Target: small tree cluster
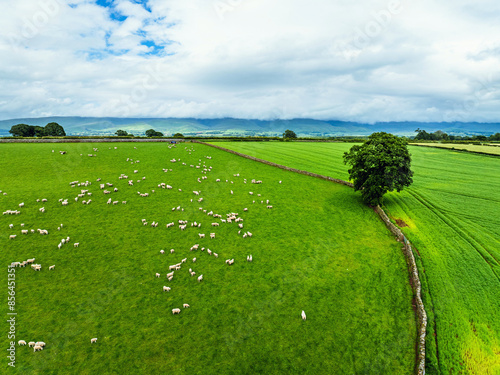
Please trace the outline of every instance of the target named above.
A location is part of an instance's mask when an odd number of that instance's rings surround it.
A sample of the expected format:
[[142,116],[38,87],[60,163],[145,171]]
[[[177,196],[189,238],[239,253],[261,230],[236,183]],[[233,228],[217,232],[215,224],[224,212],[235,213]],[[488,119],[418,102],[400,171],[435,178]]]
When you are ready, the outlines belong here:
[[445,141],[461,141],[459,140],[468,141],[500,141],[500,133],[496,133],[488,137],[483,135],[469,136],[463,136],[449,135],[440,130],[434,132],[429,133],[424,130],[418,129],[415,131],[417,134],[414,138],[414,140],[422,140]]
[[9,131],[13,136],[26,137],[32,137],[55,136],[66,136],[66,134],[63,127],[57,123],[51,122],[46,125],[45,127],[28,125],[26,124],[19,124],[12,126]]
[[147,137],[163,137],[163,133],[153,130],[155,129],[150,129],[145,132],[145,133]]

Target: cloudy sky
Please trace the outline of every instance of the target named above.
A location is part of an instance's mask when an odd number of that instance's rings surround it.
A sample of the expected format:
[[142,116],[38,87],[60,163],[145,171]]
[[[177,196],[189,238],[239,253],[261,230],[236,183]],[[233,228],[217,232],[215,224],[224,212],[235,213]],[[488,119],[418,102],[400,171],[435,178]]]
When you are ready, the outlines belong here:
[[335,119],[367,122],[384,121],[500,121],[500,2],[496,0],[412,1],[404,0],[121,0],[0,0],[0,119],[51,116],[186,117],[208,118],[229,117],[261,119],[294,118]]

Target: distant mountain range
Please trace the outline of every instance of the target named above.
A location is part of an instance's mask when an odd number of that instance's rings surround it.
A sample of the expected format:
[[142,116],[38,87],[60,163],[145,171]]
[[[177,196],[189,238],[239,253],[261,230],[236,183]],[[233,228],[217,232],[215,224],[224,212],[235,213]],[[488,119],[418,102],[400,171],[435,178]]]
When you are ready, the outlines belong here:
[[45,117],[41,118],[24,118],[5,120],[0,121],[0,136],[10,136],[8,132],[13,125],[22,123],[32,125],[44,126],[50,122],[56,122],[63,126],[68,135],[113,135],[119,128],[137,136],[144,135],[145,131],[152,128],[169,136],[175,133],[181,133],[185,136],[279,136],[287,129],[295,131],[298,136],[308,137],[349,136],[365,136],[375,132],[383,131],[398,135],[413,136],[417,128],[432,132],[439,130],[455,135],[489,135],[500,132],[500,123],[428,122],[383,122],[371,124],[331,120],[327,121],[308,119],[274,120],[258,120],[229,118],[209,119],[181,118],[109,118],[87,117]]

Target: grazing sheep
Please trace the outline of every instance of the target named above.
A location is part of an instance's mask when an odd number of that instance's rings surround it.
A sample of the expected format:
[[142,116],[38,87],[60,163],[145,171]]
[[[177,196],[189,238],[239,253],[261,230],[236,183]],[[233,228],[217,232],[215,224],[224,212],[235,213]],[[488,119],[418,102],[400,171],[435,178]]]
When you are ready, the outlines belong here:
[[213,254],[215,258],[218,258],[218,254],[214,252]]
[[182,311],[178,308],[174,308],[176,309],[172,309],[172,313],[175,314],[180,314],[180,311]]
[[43,350],[43,347],[38,345],[35,345],[34,348],[34,352],[38,351]]
[[91,338],[91,343],[96,343],[97,342],[97,338]]
[[18,343],[18,345],[26,345],[26,341],[22,340],[19,340]]
[[15,226],[13,224],[9,224],[9,228],[11,229]]
[[43,342],[37,342],[36,341],[35,346],[38,346],[45,347],[46,344]]
[[196,262],[196,256],[195,259],[194,257],[192,261],[195,262]]
[[160,276],[160,274],[158,273],[156,273],[156,277],[159,278]]
[[304,311],[302,311],[301,315],[303,320],[305,321],[306,319],[306,315]]
[[165,251],[164,250],[160,250],[160,253],[163,254],[164,254]]
[[210,237],[211,239],[215,238],[215,233],[210,233]]
[[11,235],[10,234],[9,239],[14,239],[18,236],[14,235]]
[[187,258],[185,258],[181,260],[181,263],[185,263],[187,260]]
[[201,282],[203,279],[203,275],[200,275],[198,278],[198,282]]
[[196,273],[194,271],[190,271],[191,276],[194,276]]
[[169,276],[171,277],[167,277],[168,281],[172,281],[173,277],[174,276]]
[[51,265],[53,266],[49,266],[49,270],[54,270],[55,269],[55,265]]
[[35,342],[29,342],[28,345],[30,347],[34,347],[35,346]]
[[74,243],[74,247],[78,247],[79,245],[79,243]]
[[252,255],[248,255],[250,256],[247,256],[247,260],[248,262],[252,262],[253,258],[252,259]]
[[183,308],[189,308],[190,307],[189,304],[183,304]]
[[170,287],[164,286],[163,287],[163,291],[169,292],[171,289]]
[[28,230],[22,230],[21,233],[24,234],[28,234]]
[[200,238],[204,238],[205,236],[205,234],[201,234],[200,232],[199,237]]

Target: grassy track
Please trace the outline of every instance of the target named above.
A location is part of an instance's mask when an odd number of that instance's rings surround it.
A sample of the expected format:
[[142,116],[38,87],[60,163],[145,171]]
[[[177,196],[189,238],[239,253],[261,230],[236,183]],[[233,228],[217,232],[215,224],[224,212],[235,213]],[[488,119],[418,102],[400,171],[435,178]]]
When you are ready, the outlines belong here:
[[[5,268],[4,281],[8,281],[6,264],[34,257],[43,266],[40,273],[27,268],[16,268],[16,340],[47,342],[46,350],[35,353],[27,347],[16,347],[16,367],[7,373],[52,374],[258,374],[411,374],[415,358],[415,324],[405,262],[399,246],[371,210],[364,207],[349,188],[265,166],[200,144],[189,154],[182,145],[170,150],[166,144],[102,144],[0,144],[0,189],[8,194],[0,196],[0,208],[15,210],[24,201],[20,216],[0,215],[0,259]],[[236,223],[222,223],[218,228],[210,225],[217,220],[199,210],[199,206],[222,215],[237,211],[243,219],[244,230],[254,233],[251,238],[242,238]],[[185,258],[189,259],[168,283],[168,266]],[[105,196],[95,180],[114,184],[118,191]],[[196,242],[220,254],[218,259],[204,251],[189,251]],[[21,234],[21,222],[25,229],[48,229],[49,235]],[[69,181],[92,181],[89,187],[70,187]],[[199,163],[214,167],[206,174],[191,166]],[[88,189],[94,195],[74,200],[80,189]],[[202,283],[189,275],[187,267],[204,276]],[[135,181],[133,187],[118,178],[122,172]],[[200,239],[197,233],[216,233],[216,239]],[[56,248],[61,238],[71,236],[71,244]],[[142,225],[142,219],[160,222],[157,228]],[[186,231],[179,230],[177,220],[189,220]],[[54,148],[68,150],[66,156],[50,152]],[[172,190],[157,188],[160,182],[174,186]],[[107,198],[121,202],[115,206],[106,204]],[[171,308],[182,308],[180,315],[172,315]],[[272,210],[259,202],[269,198]],[[201,190],[202,203],[191,191]],[[300,310],[306,310],[307,321],[300,319]],[[224,261],[233,257],[236,263],[229,267]],[[190,227],[193,220],[202,224],[201,228]],[[253,254],[253,263],[245,262],[247,254]],[[91,205],[83,205],[80,200],[91,198]],[[251,179],[263,180],[263,184],[250,184]],[[171,286],[171,292],[161,292],[164,285]],[[137,192],[149,192],[150,197],[140,197]],[[166,229],[165,224],[175,221],[175,227]],[[5,285],[2,300],[6,301],[8,289]],[[68,207],[57,201],[67,197]],[[97,344],[89,344],[92,337],[98,337]],[[9,234],[17,234],[17,239],[9,240]],[[190,309],[182,309],[183,302],[190,305]],[[2,342],[9,347],[6,333]],[[129,157],[141,163],[126,162]],[[47,203],[35,201],[47,197]],[[182,159],[171,164],[170,158]],[[172,211],[177,205],[185,209]],[[38,212],[43,205],[47,212]]]
[[[392,218],[403,220],[407,225],[403,230],[419,252],[418,258],[424,290],[424,303],[429,315],[427,343],[427,374],[500,374],[500,159],[492,157],[428,148],[410,146],[415,174],[413,185],[400,194],[388,194],[385,201],[385,209]],[[311,143],[236,143],[218,143],[237,151],[281,164],[343,179],[348,179],[347,169],[342,162],[342,153],[350,148],[350,144],[332,143],[325,144]]]

